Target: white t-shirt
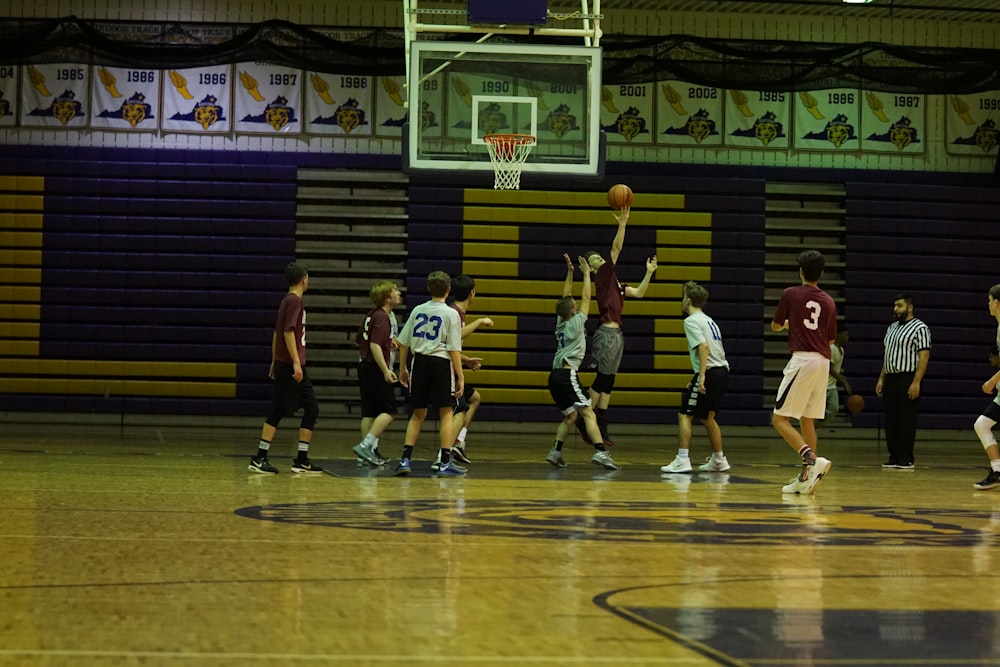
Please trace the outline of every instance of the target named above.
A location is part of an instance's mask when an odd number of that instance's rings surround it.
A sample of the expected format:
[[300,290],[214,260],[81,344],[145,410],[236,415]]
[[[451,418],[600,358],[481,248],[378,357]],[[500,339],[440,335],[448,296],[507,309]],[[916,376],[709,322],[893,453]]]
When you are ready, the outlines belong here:
[[709,348],[706,370],[719,367],[729,368],[722,341],[721,331],[713,319],[702,311],[693,311],[684,321],[684,328],[692,366],[695,373],[700,373],[700,361],[697,350],[701,343],[707,343]]
[[460,314],[445,302],[430,300],[413,309],[398,338],[400,344],[409,348],[413,353],[450,359],[449,351],[461,351],[462,346]]

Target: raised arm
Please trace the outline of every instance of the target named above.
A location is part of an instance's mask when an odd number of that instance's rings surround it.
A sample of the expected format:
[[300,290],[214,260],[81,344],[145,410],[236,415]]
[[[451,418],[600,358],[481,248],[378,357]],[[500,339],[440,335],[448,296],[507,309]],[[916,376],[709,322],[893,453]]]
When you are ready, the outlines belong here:
[[630,213],[630,207],[626,207],[619,212],[613,214],[618,223],[618,228],[615,236],[613,240],[610,252],[610,257],[613,264],[617,264],[621,252],[624,246],[626,228]]
[[[562,296],[572,296],[573,281],[575,268],[567,252],[563,256],[566,263],[567,271],[563,289]],[[589,273],[589,265],[586,270],[582,271],[586,274]]]
[[579,309],[585,318],[588,316],[592,293],[592,287],[590,267],[585,258],[581,256],[582,257],[578,257],[579,266],[583,275],[583,284]]
[[625,293],[626,297],[633,298],[643,298],[647,290],[652,277],[656,270],[657,266],[657,258],[654,256],[646,259],[646,273],[640,284],[636,287],[626,286]]

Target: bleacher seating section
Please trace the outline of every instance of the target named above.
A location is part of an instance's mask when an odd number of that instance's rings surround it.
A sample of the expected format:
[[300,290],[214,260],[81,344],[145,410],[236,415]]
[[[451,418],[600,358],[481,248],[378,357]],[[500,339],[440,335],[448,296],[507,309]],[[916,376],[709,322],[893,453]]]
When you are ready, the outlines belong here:
[[897,294],[906,291],[915,297],[915,315],[931,326],[932,350],[927,374],[923,383],[919,426],[925,427],[970,429],[970,444],[976,443],[970,427],[989,399],[980,387],[996,370],[987,363],[987,353],[995,344],[997,322],[987,312],[988,289],[1000,281],[993,262],[1000,251],[1000,240],[993,238],[992,227],[1000,218],[1000,189],[922,184],[918,186],[888,185],[866,182],[848,182],[847,187],[847,241],[846,298],[850,340],[844,365],[854,389],[866,397],[866,410],[855,417],[856,425],[878,426],[882,403],[872,392],[882,364],[882,339],[892,319],[892,304]]
[[295,253],[296,164],[255,155],[182,151],[106,151],[4,146],[0,184],[0,313],[0,374],[4,410],[71,412],[195,414],[261,414],[271,391],[262,370],[268,357],[274,310],[285,288],[282,269]]
[[[281,269],[296,253],[296,173],[301,167],[395,169],[392,158],[205,151],[0,146],[0,399],[4,411],[262,415],[271,391],[264,376],[274,309],[284,290]],[[847,184],[845,315],[851,336],[844,370],[868,403],[854,423],[876,427],[881,405],[871,392],[881,363],[881,342],[896,292],[909,291],[917,298],[917,315],[930,324],[934,339],[930,370],[924,384],[921,426],[968,428],[988,398],[979,389],[992,372],[985,355],[995,341],[995,323],[985,308],[987,290],[999,281],[992,267],[1000,242],[992,238],[1000,192],[973,178],[967,186],[928,176],[917,187],[895,179],[885,185],[855,176]],[[679,315],[679,285],[690,278],[705,283],[712,293],[706,310],[720,323],[734,372],[723,421],[732,424],[767,424],[769,416],[762,393],[764,312],[765,192],[764,179],[700,175],[665,177],[650,170],[619,178],[638,193],[618,273],[624,282],[635,283],[642,278],[644,258],[655,250],[661,265],[645,300],[626,303],[624,320],[628,346],[616,393],[612,422],[665,423],[689,374]],[[603,197],[608,183],[583,187],[497,192],[418,178],[410,186],[406,281],[408,306],[424,299],[426,274],[434,268],[477,277],[479,294],[469,317],[492,316],[497,325],[468,339],[466,349],[486,360],[483,369],[469,378],[485,395],[480,419],[555,420],[544,382],[553,349],[554,304],[564,278],[563,252],[608,251],[616,226]]]

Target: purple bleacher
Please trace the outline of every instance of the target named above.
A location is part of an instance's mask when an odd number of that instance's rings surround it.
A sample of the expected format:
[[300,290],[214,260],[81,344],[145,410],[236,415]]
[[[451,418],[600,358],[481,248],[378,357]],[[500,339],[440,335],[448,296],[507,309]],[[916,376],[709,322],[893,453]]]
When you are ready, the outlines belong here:
[[[996,323],[987,310],[987,290],[998,281],[991,265],[1000,244],[987,230],[996,219],[1000,193],[996,188],[933,183],[900,186],[868,181],[847,183],[847,255],[845,300],[851,341],[847,347],[845,370],[854,388],[866,397],[866,410],[854,416],[854,424],[877,427],[881,418],[881,401],[871,391],[882,367],[882,339],[892,319],[892,303],[897,293],[908,292],[915,297],[915,315],[930,325],[932,336],[930,363],[921,386],[920,427],[968,428],[989,398],[981,392],[981,384],[996,371],[986,362],[986,351],[995,344]],[[867,387],[858,383],[865,377]]]
[[296,204],[295,199],[266,201],[247,199],[233,200],[186,197],[188,198],[107,197],[62,195],[45,196],[45,213],[85,213],[119,215],[131,214],[144,215],[184,216],[188,215],[202,217],[208,215],[224,219],[249,217],[268,218],[290,218],[295,216]]
[[120,177],[87,178],[83,177],[51,177],[46,179],[45,190],[47,196],[78,196],[119,197],[126,193],[129,197],[166,198],[190,199],[190,197],[241,200],[286,200],[296,198],[296,182],[268,182],[256,183],[250,188],[245,181],[192,180],[194,174],[187,174],[184,180],[167,180],[149,178],[143,179],[130,173]]
[[0,173],[45,177],[40,283],[40,357],[54,359],[191,362],[193,376],[184,380],[215,382],[227,380],[197,377],[198,365],[211,362],[240,363],[236,386],[238,399],[51,396],[4,394],[4,409],[73,412],[140,412],[192,414],[263,414],[272,386],[265,376],[275,309],[284,292],[283,268],[295,255],[297,174],[300,164],[318,164],[315,156],[263,152],[72,148],[64,146],[0,146]]
[[294,238],[295,219],[245,218],[209,218],[203,216],[158,216],[155,211],[145,215],[119,215],[71,213],[45,213],[45,232],[131,233],[140,234],[184,235],[209,233],[219,236],[237,236],[283,238]]
[[[50,286],[101,287],[116,287],[127,286],[139,289],[153,289],[164,286],[162,273],[154,271],[105,269],[78,270],[53,268],[45,271],[41,278],[42,288]],[[181,290],[202,290],[208,285],[217,290],[273,292],[276,283],[275,276],[284,267],[276,262],[273,271],[268,273],[224,273],[220,272],[196,273],[191,271],[175,272],[171,274],[171,288]]]
[[224,252],[199,254],[193,253],[153,253],[141,254],[129,252],[109,251],[105,252],[97,251],[74,252],[69,250],[54,250],[44,254],[44,268],[79,269],[90,270],[104,266],[120,270],[153,270],[157,269],[169,274],[171,269],[188,271],[191,267],[202,266],[215,271],[242,272],[253,266],[273,268],[276,263],[281,271],[291,258],[280,261],[280,256],[233,255]]

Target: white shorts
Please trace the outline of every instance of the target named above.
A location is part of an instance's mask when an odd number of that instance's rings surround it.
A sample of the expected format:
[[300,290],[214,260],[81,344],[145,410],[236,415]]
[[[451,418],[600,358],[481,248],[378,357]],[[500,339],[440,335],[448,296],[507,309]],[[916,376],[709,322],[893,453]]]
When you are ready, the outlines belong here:
[[773,412],[778,415],[797,419],[801,418],[824,419],[825,413],[830,360],[818,352],[797,351],[793,353],[783,372],[783,378],[779,387]]

